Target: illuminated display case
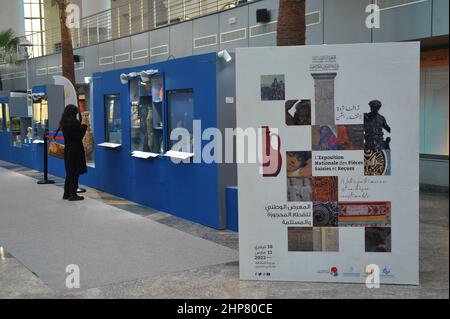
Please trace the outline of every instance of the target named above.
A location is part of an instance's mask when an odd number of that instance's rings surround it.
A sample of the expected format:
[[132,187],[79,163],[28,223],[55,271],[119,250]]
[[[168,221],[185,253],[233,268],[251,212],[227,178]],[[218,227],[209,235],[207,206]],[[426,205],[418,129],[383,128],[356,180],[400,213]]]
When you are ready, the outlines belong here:
[[130,83],[130,87],[131,107],[130,111],[131,117],[131,151],[133,152],[137,151],[151,153],[157,153],[153,139],[153,112],[151,90],[151,82],[142,82],[138,79],[133,79]]
[[131,102],[130,106],[131,122],[131,149],[132,153],[137,152],[142,152],[155,154],[163,154],[165,150],[164,139],[164,130],[165,126],[164,115],[164,88],[162,75],[158,75],[151,78],[149,81],[143,82],[139,79],[134,79],[130,81],[130,96]]
[[48,126],[48,101],[45,96],[39,96],[33,98],[33,115],[32,119],[33,139],[38,140],[43,140],[44,133],[48,131],[49,127]]
[[11,120],[11,127],[12,139],[12,143],[14,147],[20,147],[22,146],[21,129],[20,117],[12,117]]
[[14,96],[11,96],[9,100],[9,112],[11,123],[11,129],[12,145],[15,147],[21,147],[28,144],[32,143],[33,139],[32,116],[29,112],[28,105],[27,101],[27,95],[22,93],[14,93]]
[[93,123],[94,113],[94,108],[90,106],[92,101],[91,96],[91,86],[90,82],[89,84],[78,84],[76,87],[78,99],[78,104],[82,118],[83,122],[88,126],[86,133],[83,139],[83,144],[84,146],[87,164],[92,167],[95,167],[94,127]]
[[169,136],[173,129],[181,128],[185,130],[186,136],[177,138],[178,140],[169,140],[169,150],[189,153],[193,153],[193,142],[194,144],[193,135],[194,105],[194,94],[193,89],[181,89],[177,90],[173,90],[167,91],[168,122],[168,132]]
[[152,118],[150,122],[153,123],[152,131],[153,135],[151,139],[152,143],[152,148],[154,152],[162,154],[165,152],[164,139],[163,140],[164,120],[164,91],[163,76],[155,76],[151,78],[152,105]]
[[120,145],[122,142],[121,134],[122,135],[121,115],[120,108],[120,94],[114,94],[110,95],[106,95],[105,98],[105,143],[112,143]]
[[3,104],[0,104],[0,132],[5,131],[6,129],[6,123],[4,121],[3,108]]
[[7,103],[4,103],[0,104],[0,131],[5,132],[9,132],[10,130],[10,121],[9,108],[9,104]]
[[25,144],[29,144],[33,141],[32,123],[32,119],[29,117],[19,117],[15,116],[11,118],[11,122],[12,144],[15,147],[21,147]]

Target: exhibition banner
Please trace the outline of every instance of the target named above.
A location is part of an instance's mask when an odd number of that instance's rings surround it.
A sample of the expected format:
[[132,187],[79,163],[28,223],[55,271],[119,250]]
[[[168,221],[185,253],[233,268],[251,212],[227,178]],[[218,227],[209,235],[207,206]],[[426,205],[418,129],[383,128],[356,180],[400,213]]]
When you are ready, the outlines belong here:
[[[365,283],[368,276],[387,284],[419,284],[419,107],[420,43],[372,44],[248,48],[236,49],[237,127],[244,130],[250,128],[257,130],[261,143],[258,149],[259,161],[238,164],[240,278],[248,280],[274,280]],[[249,150],[238,146],[238,158]]]

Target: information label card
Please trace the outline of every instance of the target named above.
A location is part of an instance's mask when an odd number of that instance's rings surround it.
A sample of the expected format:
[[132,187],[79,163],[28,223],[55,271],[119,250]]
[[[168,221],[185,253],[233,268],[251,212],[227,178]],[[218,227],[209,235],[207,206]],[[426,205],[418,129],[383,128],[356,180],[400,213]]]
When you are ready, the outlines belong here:
[[[254,128],[259,139],[256,147],[249,142],[244,145],[256,148],[259,161],[240,163],[238,169],[240,277],[247,280],[273,280],[365,283],[368,276],[383,283],[398,284],[418,284],[419,278],[419,144],[419,100],[420,48],[418,43],[372,44],[251,48],[236,49],[237,109],[237,127],[244,130]],[[237,157],[244,158],[249,149],[238,146]]]

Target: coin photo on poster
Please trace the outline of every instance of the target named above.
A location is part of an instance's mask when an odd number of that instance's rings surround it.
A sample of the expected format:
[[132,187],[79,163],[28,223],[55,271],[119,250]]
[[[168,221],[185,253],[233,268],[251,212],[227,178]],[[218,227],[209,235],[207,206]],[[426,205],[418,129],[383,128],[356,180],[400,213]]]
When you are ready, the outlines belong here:
[[338,202],[313,202],[313,227],[338,227]]

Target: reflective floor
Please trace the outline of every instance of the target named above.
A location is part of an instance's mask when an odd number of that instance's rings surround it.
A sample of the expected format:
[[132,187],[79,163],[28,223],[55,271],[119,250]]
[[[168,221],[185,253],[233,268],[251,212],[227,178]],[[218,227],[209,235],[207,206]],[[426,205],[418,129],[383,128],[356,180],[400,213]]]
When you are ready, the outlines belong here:
[[[40,279],[5,250],[3,261],[0,257],[0,298],[341,298],[449,298],[449,211],[448,194],[421,193],[420,208],[420,286],[382,286],[378,289],[367,289],[364,285],[354,284],[333,284],[286,282],[256,282],[239,280],[238,262],[205,267],[133,281],[126,282],[70,293],[56,293],[44,284]],[[196,236],[234,249],[238,249],[238,234],[230,231],[219,231],[178,218],[171,215],[153,210],[93,189],[88,189],[86,196],[120,208]],[[4,162],[0,162],[0,166],[24,175],[41,179],[41,173]],[[56,177],[56,187],[62,187],[63,181]]]

